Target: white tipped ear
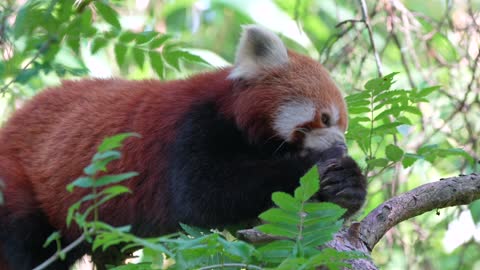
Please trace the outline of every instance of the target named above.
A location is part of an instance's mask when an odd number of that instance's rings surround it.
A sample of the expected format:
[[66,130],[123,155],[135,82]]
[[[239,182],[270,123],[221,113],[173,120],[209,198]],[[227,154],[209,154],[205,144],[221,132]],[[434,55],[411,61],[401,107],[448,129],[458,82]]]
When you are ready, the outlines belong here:
[[236,56],[235,64],[229,76],[230,79],[248,79],[256,77],[262,70],[288,64],[288,56],[286,47],[278,36],[269,30],[259,26],[252,25],[248,25],[243,27],[243,32],[238,45]]

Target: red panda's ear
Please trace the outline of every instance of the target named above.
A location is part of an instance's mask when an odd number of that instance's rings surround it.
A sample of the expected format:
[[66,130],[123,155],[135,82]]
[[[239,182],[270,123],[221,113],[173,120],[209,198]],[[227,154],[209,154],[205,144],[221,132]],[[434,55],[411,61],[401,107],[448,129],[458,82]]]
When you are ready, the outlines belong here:
[[286,47],[278,36],[269,30],[259,26],[251,25],[243,26],[243,32],[238,45],[236,56],[235,64],[229,76],[230,79],[249,79],[257,77],[264,70],[288,64],[288,56]]

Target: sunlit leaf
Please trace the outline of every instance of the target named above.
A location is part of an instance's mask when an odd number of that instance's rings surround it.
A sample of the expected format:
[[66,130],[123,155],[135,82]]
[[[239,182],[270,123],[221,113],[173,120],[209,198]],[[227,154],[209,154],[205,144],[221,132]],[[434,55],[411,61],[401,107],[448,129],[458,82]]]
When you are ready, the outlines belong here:
[[115,149],[121,146],[125,139],[129,138],[130,137],[140,137],[140,135],[136,133],[121,133],[104,139],[98,148],[98,152],[103,152],[109,150]]
[[153,52],[149,52],[150,63],[152,67],[156,73],[160,78],[164,78],[164,61],[160,53],[159,53],[155,51],[151,51]]
[[120,29],[121,27],[118,17],[118,13],[112,8],[108,5],[101,1],[95,1],[95,6],[97,9],[99,13],[103,18],[104,20],[115,28]]
[[387,158],[393,161],[399,161],[402,159],[404,151],[399,147],[397,145],[391,144],[387,146],[385,151]]

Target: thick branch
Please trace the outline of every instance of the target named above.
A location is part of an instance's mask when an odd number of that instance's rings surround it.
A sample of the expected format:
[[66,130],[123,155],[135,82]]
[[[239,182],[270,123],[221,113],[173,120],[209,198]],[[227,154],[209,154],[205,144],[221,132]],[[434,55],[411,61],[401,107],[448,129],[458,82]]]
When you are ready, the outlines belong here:
[[423,185],[410,191],[395,197],[383,203],[366,216],[361,222],[359,231],[362,240],[371,251],[374,247],[388,230],[397,224],[405,220],[422,214],[431,210],[453,206],[468,204],[480,198],[480,174],[474,174],[458,176]]

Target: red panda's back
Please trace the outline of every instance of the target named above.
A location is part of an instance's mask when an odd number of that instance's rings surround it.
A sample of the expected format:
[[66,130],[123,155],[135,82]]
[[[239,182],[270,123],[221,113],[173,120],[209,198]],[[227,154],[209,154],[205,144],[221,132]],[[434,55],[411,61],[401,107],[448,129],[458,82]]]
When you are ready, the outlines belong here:
[[[158,201],[158,189],[163,190],[165,158],[168,144],[174,138],[176,123],[187,111],[192,103],[213,97],[225,90],[226,84],[215,85],[215,81],[224,81],[223,71],[194,77],[189,80],[162,83],[158,81],[94,80],[69,81],[56,88],[46,90],[38,95],[18,111],[14,115],[0,131],[0,155],[15,159],[21,167],[31,185],[36,201],[44,211],[53,225],[64,229],[67,208],[90,191],[77,189],[73,195],[66,192],[66,185],[82,175],[83,168],[88,165],[99,144],[105,137],[125,132],[136,132],[143,137],[127,139],[122,151],[122,159],[111,164],[109,174],[131,171],[141,172],[139,176],[127,182],[128,187],[134,191],[135,195],[108,202],[103,208],[107,209],[109,220],[104,221],[116,224],[130,224],[134,214],[151,210],[144,202]],[[8,193],[8,185],[19,179],[6,179],[6,197],[16,195]]]

